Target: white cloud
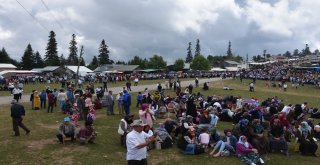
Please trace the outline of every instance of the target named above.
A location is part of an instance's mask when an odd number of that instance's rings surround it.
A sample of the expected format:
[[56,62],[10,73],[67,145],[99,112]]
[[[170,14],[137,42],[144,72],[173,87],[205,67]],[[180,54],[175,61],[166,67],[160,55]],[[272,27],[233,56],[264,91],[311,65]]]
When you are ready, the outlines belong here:
[[0,25],[0,41],[5,42],[4,40],[7,40],[12,38],[13,37],[14,37],[13,33],[9,30],[7,30],[3,29]]

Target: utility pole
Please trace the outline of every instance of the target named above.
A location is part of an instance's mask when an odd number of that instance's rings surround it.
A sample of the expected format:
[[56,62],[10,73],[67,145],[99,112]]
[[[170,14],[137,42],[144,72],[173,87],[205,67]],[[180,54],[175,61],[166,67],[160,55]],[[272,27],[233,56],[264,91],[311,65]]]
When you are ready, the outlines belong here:
[[80,54],[78,62],[77,70],[76,77],[76,83],[75,81],[76,88],[78,86],[79,74],[79,69],[83,54],[83,44],[81,47]]

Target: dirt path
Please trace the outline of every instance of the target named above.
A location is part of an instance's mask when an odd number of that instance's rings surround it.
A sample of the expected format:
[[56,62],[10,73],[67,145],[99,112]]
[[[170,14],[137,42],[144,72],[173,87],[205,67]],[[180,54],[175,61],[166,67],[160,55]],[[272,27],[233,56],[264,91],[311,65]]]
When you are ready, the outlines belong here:
[[[133,86],[131,87],[132,91],[130,92],[137,92],[142,91],[146,88],[148,88],[148,90],[156,90],[157,86],[156,84],[150,84],[152,85],[147,85]],[[3,105],[10,104],[10,103],[13,98],[13,96],[1,96],[0,99],[0,105]],[[221,78],[209,78],[205,79],[199,79],[200,88],[201,87],[204,82],[212,82],[221,80]],[[184,87],[188,86],[190,83],[194,85],[195,87],[195,81],[193,80],[190,80],[186,81],[181,81],[181,86]],[[112,90],[114,94],[118,94],[120,90],[121,92],[123,88],[124,87],[110,87],[112,88],[108,88],[108,90]],[[20,102],[25,103],[25,102],[29,102],[30,96],[31,95],[23,95],[21,100],[20,101]],[[165,86],[163,80],[159,82],[163,83],[162,84],[163,88],[165,88]]]

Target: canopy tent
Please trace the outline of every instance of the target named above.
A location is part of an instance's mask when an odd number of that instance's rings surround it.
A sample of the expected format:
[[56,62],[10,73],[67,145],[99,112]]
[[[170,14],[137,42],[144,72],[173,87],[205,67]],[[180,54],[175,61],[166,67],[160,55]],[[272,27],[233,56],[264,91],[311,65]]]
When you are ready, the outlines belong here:
[[212,68],[210,71],[222,72],[227,71],[227,69],[217,68]]
[[4,77],[19,76],[32,76],[37,73],[38,73],[37,71],[21,70],[5,70],[0,72],[0,76]]

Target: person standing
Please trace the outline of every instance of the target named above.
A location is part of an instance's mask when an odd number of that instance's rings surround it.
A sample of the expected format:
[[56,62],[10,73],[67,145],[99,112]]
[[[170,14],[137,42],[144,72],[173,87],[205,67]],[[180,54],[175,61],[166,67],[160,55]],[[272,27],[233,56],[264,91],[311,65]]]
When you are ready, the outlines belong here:
[[155,141],[155,137],[150,135],[149,135],[143,131],[143,127],[144,125],[141,120],[134,120],[132,124],[130,125],[133,129],[129,134],[128,132],[126,142],[127,150],[127,156],[126,156],[128,163],[128,165],[147,165],[147,146]]
[[112,91],[109,91],[107,96],[106,97],[107,112],[107,115],[114,115],[113,106],[114,108],[114,99],[112,95]]
[[43,91],[42,89],[42,93],[41,91],[40,95],[41,109],[46,109],[47,94],[44,89]]
[[40,98],[38,92],[39,91],[34,91],[33,98],[34,111],[35,110],[39,110],[40,108]]
[[48,98],[48,107],[47,112],[50,113],[48,112],[52,113],[53,111],[54,99],[55,97],[52,91],[50,90],[47,96]]
[[21,93],[19,88],[16,86],[12,91],[13,99],[14,99],[18,102],[19,102],[20,94]]
[[131,97],[128,91],[126,90],[124,90],[123,103],[124,108],[126,115],[129,115],[130,113],[131,99]]
[[57,96],[57,100],[59,101],[60,108],[62,112],[63,110],[63,106],[64,106],[66,99],[67,101],[67,96],[65,92],[64,93],[64,89],[60,89],[60,91]]
[[16,133],[12,136],[20,136],[19,127],[19,126],[26,131],[26,135],[28,135],[30,133],[30,129],[29,129],[22,123],[23,119],[22,116],[25,116],[25,110],[23,105],[19,104],[18,104],[16,100],[12,100],[11,104],[11,115],[13,123],[13,131]]
[[120,91],[119,94],[118,93],[116,100],[117,98],[117,108],[118,106],[119,115],[123,115],[124,111],[123,113],[124,110],[123,105],[123,91]]

